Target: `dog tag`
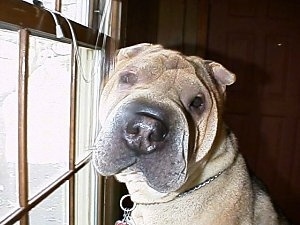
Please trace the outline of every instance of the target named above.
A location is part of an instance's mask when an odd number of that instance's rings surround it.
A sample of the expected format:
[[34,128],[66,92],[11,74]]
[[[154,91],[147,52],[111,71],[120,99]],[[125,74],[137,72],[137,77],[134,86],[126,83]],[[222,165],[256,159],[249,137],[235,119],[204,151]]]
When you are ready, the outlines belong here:
[[116,225],[135,225],[135,224],[132,219],[127,218],[126,221],[122,221],[118,220],[115,224]]
[[116,225],[135,225],[135,224],[131,218],[127,218],[126,221],[126,222],[119,220],[114,224]]
[[126,195],[122,197],[120,201],[120,206],[123,211],[124,211],[123,218],[122,220],[119,220],[115,222],[115,225],[135,225],[135,224],[131,216],[131,213],[134,208],[135,208],[136,204],[134,203],[133,207],[131,209],[129,208],[125,208],[123,205],[123,201],[126,197],[130,197],[130,195]]
[[117,221],[116,221],[115,225],[130,225],[125,222],[119,220]]
[[131,216],[130,216],[128,217],[127,217],[126,221],[127,225],[136,225],[133,220]]

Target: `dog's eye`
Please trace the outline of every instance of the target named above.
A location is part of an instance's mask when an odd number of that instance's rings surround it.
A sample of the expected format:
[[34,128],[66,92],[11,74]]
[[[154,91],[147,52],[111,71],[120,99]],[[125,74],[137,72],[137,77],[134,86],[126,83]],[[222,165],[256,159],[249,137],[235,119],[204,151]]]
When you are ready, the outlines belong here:
[[195,109],[199,109],[203,108],[204,105],[204,101],[203,97],[199,96],[197,96],[191,101],[190,106],[191,108]]
[[137,79],[137,75],[134,73],[126,71],[127,72],[124,72],[120,74],[119,83],[121,84],[125,84],[132,85],[136,83],[138,78]]

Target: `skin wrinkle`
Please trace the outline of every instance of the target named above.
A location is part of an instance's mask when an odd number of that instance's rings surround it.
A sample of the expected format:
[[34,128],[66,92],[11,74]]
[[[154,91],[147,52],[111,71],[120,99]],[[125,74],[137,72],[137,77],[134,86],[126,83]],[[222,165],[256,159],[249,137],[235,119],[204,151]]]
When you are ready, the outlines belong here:
[[[185,165],[184,170],[188,169],[187,168],[187,161],[188,155],[186,157],[184,154],[184,151],[182,151],[182,155],[183,153],[182,158],[185,159]],[[182,140],[183,139],[184,141],[184,136],[185,138],[186,136],[186,132],[184,131],[182,136],[183,136]],[[187,173],[183,173],[183,169],[181,172],[181,174],[184,174],[185,176],[185,180],[187,178],[185,174]],[[183,140],[182,145],[182,149],[184,149],[185,146],[183,144],[184,142]],[[188,153],[187,151],[187,155]]]
[[[174,84],[175,84],[176,78],[178,75],[178,74],[175,76],[174,76],[173,80],[172,80],[168,86],[168,88],[163,89],[163,90],[162,94],[166,94],[172,90],[173,89],[173,85],[171,85],[171,83]],[[161,74],[162,77],[164,74]],[[167,72],[166,70],[165,73]]]
[[[205,138],[205,135],[200,134],[197,134],[195,143],[203,143],[203,139]],[[203,117],[200,121],[198,118],[198,121],[196,120],[195,119],[196,127],[200,127],[204,120],[204,118]],[[213,107],[213,104],[211,104],[211,107],[210,107],[206,117],[208,118],[211,115]],[[200,146],[196,145],[194,147],[194,153],[198,152],[196,151],[201,151]],[[204,131],[202,133],[206,134],[208,129],[208,124],[206,123]],[[208,87],[204,85],[206,90],[208,90]],[[208,104],[207,99],[205,103],[207,106]],[[211,95],[209,94],[210,99],[212,99]],[[198,133],[198,129],[197,128],[197,133]],[[209,101],[212,102],[214,101]],[[207,107],[206,105],[205,107]]]
[[[145,77],[144,72],[145,74],[145,71],[153,76],[154,75],[156,75],[156,78],[159,78],[163,73],[163,71],[159,71],[158,74],[154,72],[151,68],[142,68],[135,66],[127,66],[131,69],[135,67],[138,69],[134,70],[134,71],[138,76],[139,78],[144,77]],[[153,77],[147,80],[139,79],[138,78],[138,82],[134,85],[132,86],[135,86],[135,89],[140,89],[138,88],[146,89],[147,86],[153,82]],[[141,88],[141,81],[143,81],[142,86]],[[139,65],[138,61],[136,64]]]

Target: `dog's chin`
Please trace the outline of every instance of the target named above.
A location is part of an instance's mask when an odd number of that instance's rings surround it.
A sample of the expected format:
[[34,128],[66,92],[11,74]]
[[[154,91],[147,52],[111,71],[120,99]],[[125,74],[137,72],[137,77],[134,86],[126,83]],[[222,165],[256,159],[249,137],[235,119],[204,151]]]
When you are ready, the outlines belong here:
[[125,183],[129,193],[131,196],[131,200],[134,202],[144,204],[149,204],[167,202],[173,200],[178,194],[180,194],[175,191],[165,192],[165,193],[157,191],[157,190],[149,185],[146,179],[141,172],[134,172],[127,170],[125,170],[120,173],[115,175],[116,179],[120,182]]

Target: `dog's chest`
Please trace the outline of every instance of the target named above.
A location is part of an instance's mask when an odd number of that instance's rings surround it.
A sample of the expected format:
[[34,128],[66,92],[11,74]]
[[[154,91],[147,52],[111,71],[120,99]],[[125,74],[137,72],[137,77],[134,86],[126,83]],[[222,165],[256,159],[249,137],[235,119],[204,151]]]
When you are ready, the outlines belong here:
[[197,202],[193,202],[188,199],[193,197],[191,196],[185,196],[180,199],[171,202],[155,204],[143,205],[138,204],[136,208],[132,214],[133,219],[136,225],[149,225],[147,224],[156,225],[169,225],[174,224],[179,225],[194,224],[198,224],[194,222],[200,219],[198,218],[202,213],[203,209],[202,204],[197,204]]

